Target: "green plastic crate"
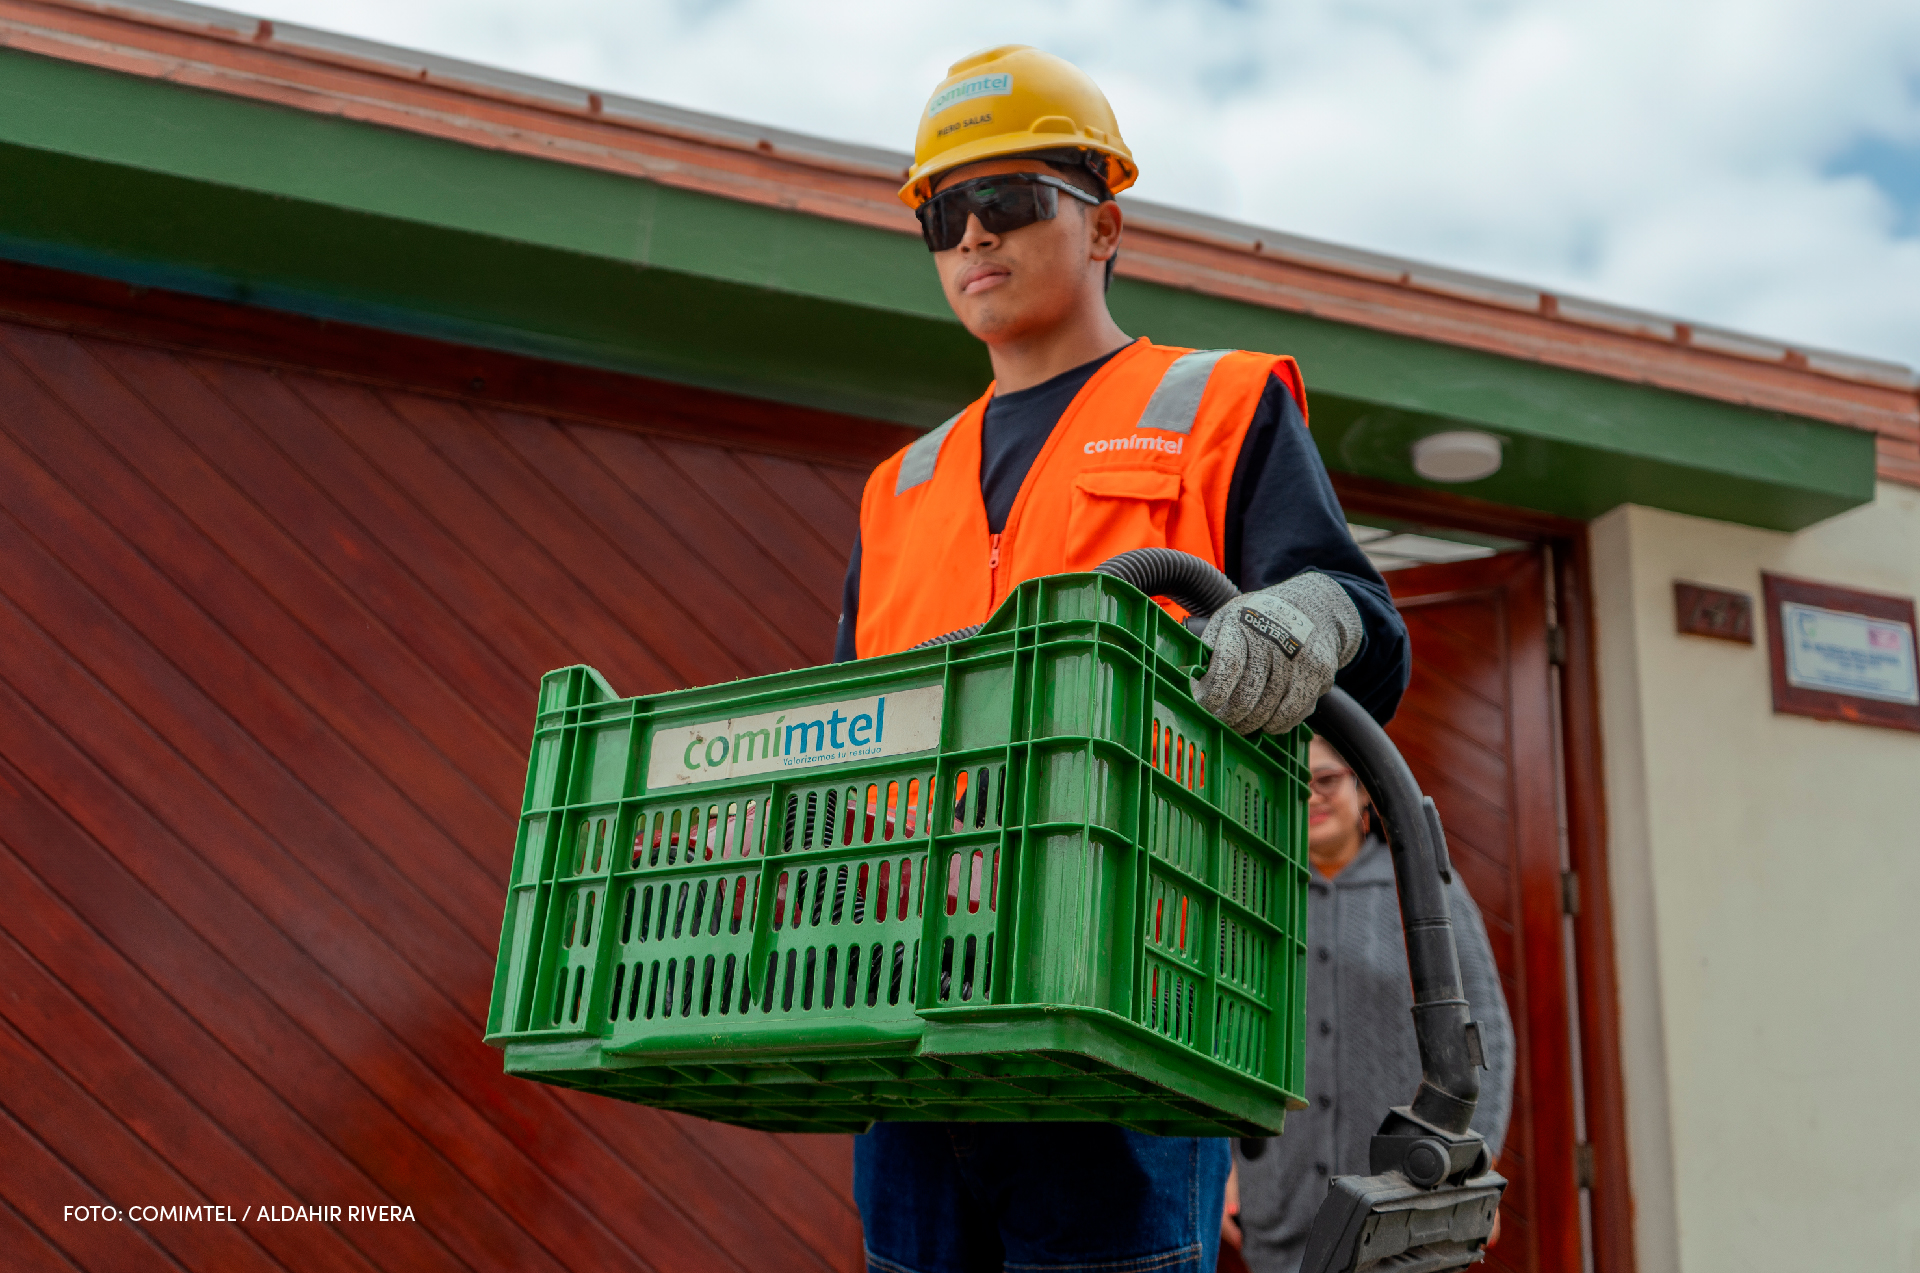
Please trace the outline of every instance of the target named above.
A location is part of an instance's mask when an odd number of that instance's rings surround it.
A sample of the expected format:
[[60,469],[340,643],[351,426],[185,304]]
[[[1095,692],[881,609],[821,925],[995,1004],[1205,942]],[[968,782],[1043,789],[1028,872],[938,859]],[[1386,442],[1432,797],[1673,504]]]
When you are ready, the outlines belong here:
[[774,1130],[861,1130],[875,1120],[1106,1121],[1165,1135],[1272,1135],[1303,1088],[1306,732],[1251,741],[1229,732],[1191,700],[1186,670],[1203,655],[1198,640],[1129,584],[1089,573],[1022,583],[975,637],[946,646],[623,701],[590,667],[563,668],[544,678],[487,1033],[516,1075],[739,1125]]

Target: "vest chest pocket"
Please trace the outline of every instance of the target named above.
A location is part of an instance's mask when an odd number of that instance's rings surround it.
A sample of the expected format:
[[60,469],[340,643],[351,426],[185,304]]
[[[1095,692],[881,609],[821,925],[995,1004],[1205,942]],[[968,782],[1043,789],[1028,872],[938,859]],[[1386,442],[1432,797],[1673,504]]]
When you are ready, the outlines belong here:
[[1074,478],[1067,524],[1065,570],[1088,571],[1114,555],[1134,548],[1166,546],[1169,521],[1181,494],[1181,474],[1143,468],[1086,471]]

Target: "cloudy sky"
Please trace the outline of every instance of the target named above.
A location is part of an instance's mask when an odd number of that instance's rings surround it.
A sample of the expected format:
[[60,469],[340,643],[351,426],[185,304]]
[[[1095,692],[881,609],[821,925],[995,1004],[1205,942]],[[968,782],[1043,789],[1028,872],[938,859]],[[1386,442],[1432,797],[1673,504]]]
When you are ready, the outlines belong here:
[[833,138],[908,149],[917,112],[952,60],[992,43],[1030,42],[1080,63],[1104,85],[1143,171],[1140,196],[1247,222],[1798,342],[1920,365],[1920,0],[1111,0],[1039,0],[981,5],[884,0],[265,0],[225,3],[249,12]]

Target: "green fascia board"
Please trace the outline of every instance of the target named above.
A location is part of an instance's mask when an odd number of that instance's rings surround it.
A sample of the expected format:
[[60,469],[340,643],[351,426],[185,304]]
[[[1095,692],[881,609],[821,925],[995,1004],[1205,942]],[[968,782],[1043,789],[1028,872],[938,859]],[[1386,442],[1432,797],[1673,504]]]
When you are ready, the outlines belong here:
[[274,308],[910,423],[935,423],[977,393],[989,373],[983,352],[951,319],[917,239],[641,181],[8,51],[0,51],[0,191],[0,251],[9,257]]
[[917,238],[705,195],[590,168],[543,160],[0,49],[0,140],[137,170],[594,258],[674,269],[758,288],[793,291],[867,306],[884,297],[883,309],[952,322]]
[[1115,316],[1128,330],[1153,330],[1169,343],[1207,348],[1224,345],[1289,352],[1299,360],[1309,385],[1312,427],[1319,449],[1331,469],[1414,486],[1431,486],[1413,472],[1409,450],[1416,439],[1448,429],[1471,428],[1492,432],[1505,441],[1503,468],[1490,479],[1444,488],[1480,499],[1586,520],[1628,501],[1784,531],[1799,529],[1874,499],[1875,438],[1861,430],[1511,358],[1160,287],[1143,299],[1139,285],[1114,289]]
[[[921,426],[935,424],[977,394],[991,376],[983,352],[947,311],[918,237],[697,193],[594,169],[486,149],[12,51],[0,54],[0,256],[158,287]],[[1584,520],[1626,501],[1775,529],[1795,530],[1873,499],[1874,439],[1866,432],[1122,278],[1111,295],[1121,326],[1168,344],[1267,349],[1296,355],[1309,381],[1315,437],[1329,468],[1419,486],[1406,455],[1414,439],[1447,428],[1482,428],[1506,439],[1508,461],[1493,478],[1447,490]]]
[[951,403],[973,397],[990,374],[983,352],[956,325],[807,295],[537,247],[522,242],[433,227],[0,144],[0,189],[33,191],[19,202],[0,197],[0,257],[294,313],[876,418],[923,424],[951,414]]

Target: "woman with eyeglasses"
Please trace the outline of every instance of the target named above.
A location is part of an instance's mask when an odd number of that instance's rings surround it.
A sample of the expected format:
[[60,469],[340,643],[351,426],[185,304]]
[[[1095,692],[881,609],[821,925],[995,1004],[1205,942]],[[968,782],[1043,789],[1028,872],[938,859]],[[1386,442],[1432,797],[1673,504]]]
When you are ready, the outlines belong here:
[[[1404,1102],[1422,1078],[1411,1016],[1411,996],[1390,851],[1375,825],[1368,796],[1338,751],[1317,737],[1310,749],[1308,956],[1306,1076],[1308,1108],[1288,1114],[1282,1137],[1239,1142],[1221,1239],[1239,1247],[1251,1273],[1292,1273],[1299,1268],[1310,1226],[1332,1176],[1369,1173],[1369,1141],[1392,1105]],[[1478,1023],[1488,1067],[1472,1122],[1497,1158],[1510,1115],[1515,1054],[1511,1022],[1483,920],[1456,869],[1448,896],[1465,992]]]

